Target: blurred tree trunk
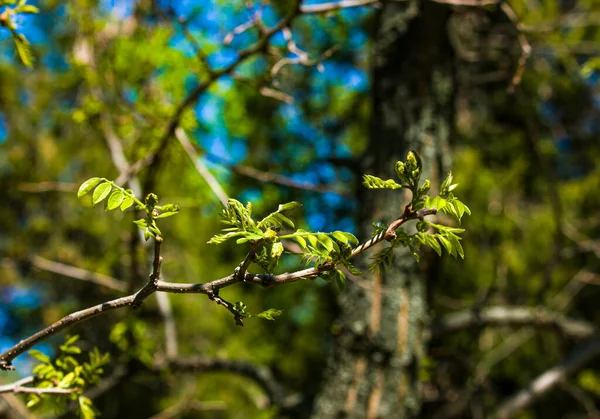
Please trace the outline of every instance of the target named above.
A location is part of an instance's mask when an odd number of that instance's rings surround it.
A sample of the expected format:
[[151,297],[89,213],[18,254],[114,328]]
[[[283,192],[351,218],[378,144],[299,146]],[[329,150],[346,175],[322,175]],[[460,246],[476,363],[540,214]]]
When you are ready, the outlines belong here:
[[[324,383],[315,405],[314,418],[413,418],[419,413],[421,402],[419,372],[425,352],[427,329],[427,262],[417,264],[410,252],[398,251],[393,266],[381,273],[367,273],[368,260],[364,260],[362,281],[349,281],[348,290],[341,297],[341,312],[335,346],[324,375]],[[373,110],[369,144],[363,160],[363,172],[391,178],[395,161],[404,159],[408,149],[416,150],[423,158],[425,174],[435,186],[439,181],[439,173],[449,165],[448,144],[453,113],[453,56],[447,32],[450,11],[448,7],[427,1],[421,3],[385,2],[378,15],[372,86]],[[400,216],[408,197],[399,191],[360,191],[360,235],[366,238],[372,231],[371,222],[378,219],[388,222]]]

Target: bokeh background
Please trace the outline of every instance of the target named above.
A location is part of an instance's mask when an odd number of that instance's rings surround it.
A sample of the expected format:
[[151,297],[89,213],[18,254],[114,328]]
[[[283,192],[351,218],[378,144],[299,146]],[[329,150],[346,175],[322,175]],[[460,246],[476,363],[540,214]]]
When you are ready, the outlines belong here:
[[[137,235],[132,213],[108,213],[75,196],[80,183],[91,176],[120,177],[109,142],[119,142],[129,163],[142,159],[158,146],[177,108],[194,89],[206,82],[207,88],[184,110],[178,123],[193,146],[191,155],[173,135],[160,155],[160,165],[139,172],[142,189],[157,193],[162,202],[179,202],[182,213],[162,223],[165,278],[174,282],[204,282],[230,274],[246,254],[241,246],[206,244],[218,230],[221,204],[202,169],[208,170],[228,196],[253,203],[255,214],[267,214],[281,202],[302,201],[303,210],[293,214],[300,227],[317,231],[345,230],[366,239],[377,210],[364,210],[372,196],[361,191],[360,176],[367,167],[388,178],[393,175],[392,165],[376,165],[400,150],[434,151],[428,174],[436,188],[444,171],[451,168],[459,185],[457,193],[473,213],[463,221],[465,260],[424,254],[419,280],[426,284],[422,351],[417,358],[419,403],[406,417],[488,417],[537,377],[587,348],[592,353],[558,384],[514,415],[521,418],[579,418],[600,416],[600,373],[593,339],[600,314],[600,215],[600,136],[600,4],[594,0],[422,1],[385,2],[321,13],[305,13],[294,19],[289,31],[297,49],[291,48],[285,31],[277,31],[256,53],[229,72],[218,73],[240,60],[240,51],[262,41],[266,32],[290,13],[292,1],[35,1],[39,14],[15,16],[18,31],[30,41],[36,64],[29,70],[17,59],[9,30],[0,31],[0,352],[68,313],[125,294],[69,275],[69,266],[117,279],[125,291],[139,288],[148,273],[148,256]],[[317,279],[270,289],[239,285],[222,291],[229,301],[242,301],[254,312],[274,307],[284,311],[275,322],[248,318],[245,328],[236,327],[230,313],[201,295],[169,295],[169,303],[176,326],[178,353],[212,359],[241,360],[266,368],[292,399],[290,411],[274,402],[257,381],[234,372],[155,370],[156,360],[166,357],[164,308],[152,297],[140,311],[118,310],[75,327],[83,349],[97,347],[112,354],[103,387],[93,397],[104,417],[274,418],[283,416],[308,417],[325,386],[332,355],[351,308],[333,285]],[[0,396],[0,418],[30,417],[20,397]],[[15,360],[16,373],[0,373],[0,384],[30,373],[34,361],[25,354]],[[456,313],[476,316],[472,326],[436,333]],[[384,34],[395,15],[395,35],[408,37],[391,53]],[[367,300],[373,291],[368,277],[349,279],[349,289],[362,288]],[[424,89],[445,98],[427,108],[420,99]],[[62,335],[35,347],[52,356]],[[291,256],[278,269],[289,272],[301,265]],[[407,108],[425,122],[415,133]],[[231,33],[258,14],[261,24]],[[582,334],[572,333],[568,321],[588,329]],[[486,321],[489,310],[500,310],[497,321]],[[421,85],[421,74],[432,74],[429,87]],[[509,320],[521,309],[526,320]],[[326,3],[305,0],[306,7]],[[50,412],[37,412],[41,416],[63,416]]]

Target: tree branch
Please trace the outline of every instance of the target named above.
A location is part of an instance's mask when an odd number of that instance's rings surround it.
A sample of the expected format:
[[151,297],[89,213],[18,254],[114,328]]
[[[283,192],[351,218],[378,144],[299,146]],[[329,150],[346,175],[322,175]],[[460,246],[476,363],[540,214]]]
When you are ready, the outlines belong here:
[[495,413],[493,417],[499,419],[507,419],[512,417],[520,411],[530,406],[543,396],[564,382],[567,377],[577,372],[596,357],[600,355],[600,336],[595,336],[597,337],[575,350],[564,362],[545,372],[532,381],[531,383],[501,405]]
[[192,144],[182,128],[177,128],[175,131],[175,135],[181,144],[197,171],[203,178],[224,207],[228,206],[228,196],[215,177],[210,173],[197,154]]
[[146,181],[145,189],[148,190],[154,189],[147,187],[152,185],[160,164],[163,153],[170,139],[174,134],[183,113],[188,107],[195,103],[202,94],[216,81],[223,76],[230,74],[240,65],[256,53],[264,49],[272,37],[278,32],[291,24],[298,14],[301,1],[297,0],[295,5],[287,16],[278,22],[275,26],[270,29],[254,44],[249,47],[238,52],[238,59],[223,69],[215,71],[209,75],[208,79],[200,84],[188,94],[184,100],[178,106],[167,124],[166,130],[159,141],[159,145],[151,152],[146,157],[132,165],[130,169],[122,181],[135,174],[144,167],[149,167],[149,175]]
[[528,326],[556,328],[566,336],[576,339],[583,339],[591,337],[596,331],[595,325],[584,321],[570,319],[558,313],[542,308],[497,306],[486,308],[480,311],[468,310],[457,312],[446,316],[432,325],[431,332],[433,338],[440,338],[447,334],[466,329],[488,327],[511,326]]
[[13,359],[31,348],[41,342],[56,334],[62,330],[96,316],[119,308],[128,306],[139,307],[144,300],[156,290],[156,284],[160,278],[160,265],[162,261],[160,254],[160,240],[155,240],[155,259],[153,265],[153,271],[147,284],[139,291],[132,295],[113,300],[82,310],[72,313],[66,316],[49,326],[21,341],[1,354],[0,355],[0,370],[15,370],[11,364]]
[[58,274],[64,276],[94,283],[103,287],[120,292],[126,292],[127,285],[121,281],[106,275],[86,270],[62,263],[52,261],[36,255],[33,255],[30,259],[33,266],[38,269]]
[[381,3],[377,0],[341,0],[341,1],[310,5],[302,5],[300,8],[301,13],[308,14],[323,14],[346,8],[349,8],[365,6],[374,6],[378,7]]
[[157,370],[169,369],[174,371],[189,372],[230,372],[250,379],[257,383],[265,392],[272,405],[282,408],[289,408],[296,405],[300,402],[301,395],[286,395],[286,391],[273,374],[272,370],[268,367],[254,364],[249,362],[223,359],[209,359],[201,357],[182,357],[169,359],[156,365]]
[[[328,264],[301,270],[296,272],[279,274],[278,275],[245,273],[242,280],[235,272],[228,276],[206,283],[195,284],[183,283],[168,283],[160,280],[160,269],[162,262],[162,258],[160,254],[162,238],[155,236],[153,269],[148,281],[137,293],[124,297],[106,302],[68,315],[58,321],[16,344],[0,355],[0,370],[13,370],[12,360],[29,349],[66,328],[106,312],[129,306],[136,308],[140,306],[144,300],[157,291],[172,293],[199,293],[208,295],[213,300],[229,309],[234,315],[238,322],[240,315],[232,304],[217,296],[219,290],[239,282],[244,282],[267,287],[285,284],[307,279],[315,279],[324,272],[335,268],[335,266]],[[387,230],[354,248],[349,258],[353,258],[367,250],[383,240],[389,240],[393,231],[409,220],[421,218],[426,215],[435,214],[435,209],[424,209],[414,213],[408,205],[402,217],[393,222]]]
[[34,376],[29,376],[10,384],[4,385],[0,385],[0,394],[5,393],[12,393],[16,394],[23,393],[31,393],[39,395],[44,394],[68,394],[72,393],[78,390],[74,388],[70,389],[59,388],[53,387],[43,388],[29,387],[25,387],[26,385],[35,383],[36,379]]

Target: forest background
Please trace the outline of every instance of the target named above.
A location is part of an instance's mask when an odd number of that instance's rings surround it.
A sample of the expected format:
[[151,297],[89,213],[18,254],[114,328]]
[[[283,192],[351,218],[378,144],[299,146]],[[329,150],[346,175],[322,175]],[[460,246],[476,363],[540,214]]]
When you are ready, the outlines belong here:
[[[363,276],[349,275],[344,293],[323,280],[301,281],[265,289],[242,283],[221,292],[228,301],[243,301],[252,313],[274,308],[284,311],[274,322],[250,317],[238,328],[230,312],[202,295],[155,294],[139,310],[119,309],[77,325],[63,334],[77,334],[84,353],[96,348],[111,355],[101,381],[85,391],[103,417],[272,418],[276,417],[575,418],[600,416],[599,338],[600,226],[599,114],[600,4],[593,0],[550,0],[258,1],[48,1],[32,2],[40,12],[12,14],[17,40],[4,23],[0,37],[0,352],[69,313],[131,293],[145,284],[153,259],[133,223],[134,212],[107,212],[76,196],[80,183],[93,176],[128,182],[130,188],[181,204],[181,212],[163,223],[162,275],[172,282],[201,283],[229,275],[247,253],[243,246],[206,244],[221,229],[218,216],[227,197],[252,202],[255,214],[266,215],[283,202],[300,201],[304,209],[292,212],[298,226],[315,231],[349,231],[364,241],[370,237],[373,220],[388,223],[400,215],[407,196],[396,191],[367,191],[360,185],[364,172],[391,179],[395,162],[416,149],[435,192],[451,168],[460,196],[473,213],[462,221],[465,260],[423,249],[418,264],[409,252],[401,253],[387,272],[368,272],[368,255],[358,264]],[[12,387],[0,394],[0,417],[69,417],[80,409],[67,403],[68,412],[27,411],[27,399]],[[0,387],[29,375],[37,360],[22,354],[13,361],[17,371],[0,372]],[[65,336],[57,335],[34,348],[54,357]],[[280,272],[298,269],[298,259],[283,260]],[[17,6],[3,0],[0,19]],[[453,224],[441,214],[438,222]]]

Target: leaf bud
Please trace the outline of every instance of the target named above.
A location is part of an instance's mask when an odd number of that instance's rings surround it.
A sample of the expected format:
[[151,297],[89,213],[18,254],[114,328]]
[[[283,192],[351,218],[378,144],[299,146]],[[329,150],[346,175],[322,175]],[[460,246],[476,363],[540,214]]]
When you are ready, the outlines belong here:
[[264,236],[264,237],[266,240],[270,240],[275,238],[276,236],[277,238],[277,232],[274,230],[270,228],[269,228],[265,231]]
[[281,255],[283,252],[284,248],[282,243],[281,242],[277,242],[272,245],[270,255],[272,259],[278,260]]
[[431,184],[429,179],[426,179],[424,183],[419,189],[419,195],[422,196],[428,193],[430,189]]
[[406,182],[406,167],[404,163],[400,161],[398,161],[395,166],[395,170],[398,177],[400,181],[405,182]]
[[417,159],[414,152],[410,151],[407,153],[406,162],[406,166],[409,171],[413,172],[414,170],[418,169],[418,166]]
[[429,230],[429,226],[425,221],[421,220],[417,222],[416,227],[419,232],[423,232],[424,233],[428,231]]
[[153,209],[156,205],[158,202],[158,198],[156,194],[152,193],[151,193],[147,195],[145,200],[146,204],[148,207]]

